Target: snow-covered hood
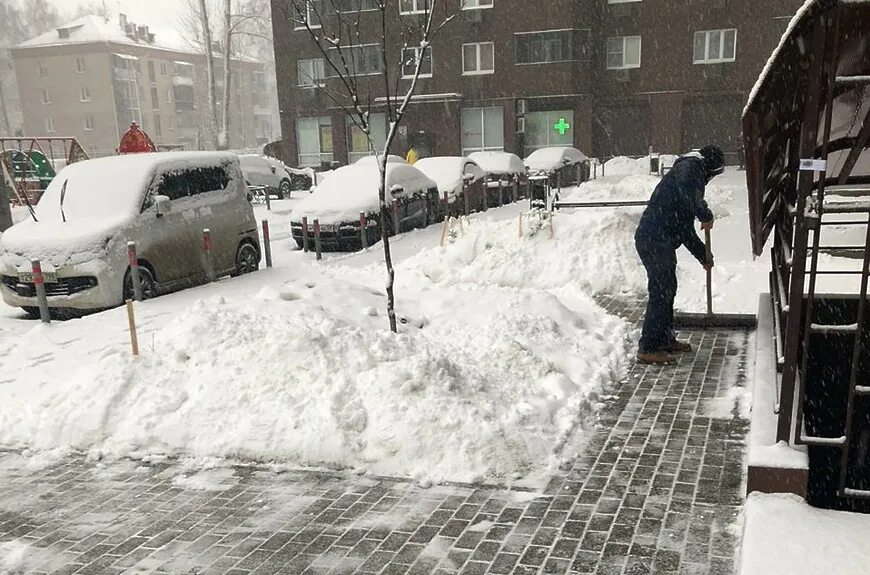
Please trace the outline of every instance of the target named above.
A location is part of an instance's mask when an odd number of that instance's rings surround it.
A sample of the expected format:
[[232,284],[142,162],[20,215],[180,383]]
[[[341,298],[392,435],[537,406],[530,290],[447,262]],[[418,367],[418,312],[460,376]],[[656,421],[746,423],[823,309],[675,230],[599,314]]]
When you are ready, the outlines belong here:
[[432,157],[419,160],[413,165],[436,183],[440,194],[447,193],[451,196],[456,196],[463,189],[463,176],[470,173],[473,177],[472,181],[476,181],[485,177],[485,173],[476,162],[460,155],[451,157]]
[[525,165],[530,172],[551,172],[559,169],[566,165],[573,165],[584,161],[588,159],[580,150],[572,147],[549,147],[536,150],[525,159]]
[[[310,221],[317,218],[321,224],[336,224],[358,220],[360,212],[371,213],[378,210],[379,170],[373,162],[368,164],[345,166],[336,170],[318,186],[316,191],[303,199],[294,207],[292,214],[293,221],[300,221],[305,216]],[[388,203],[396,199],[438,187],[435,183],[414,167],[404,163],[388,163],[386,173],[386,199]],[[396,186],[401,186],[401,192],[396,190]]]
[[38,259],[57,268],[80,264],[97,259],[103,259],[110,242],[115,236],[119,227],[125,223],[125,218],[109,222],[83,221],[66,223],[23,221],[8,229],[0,238],[0,265],[5,268],[14,268],[27,267],[32,259]]

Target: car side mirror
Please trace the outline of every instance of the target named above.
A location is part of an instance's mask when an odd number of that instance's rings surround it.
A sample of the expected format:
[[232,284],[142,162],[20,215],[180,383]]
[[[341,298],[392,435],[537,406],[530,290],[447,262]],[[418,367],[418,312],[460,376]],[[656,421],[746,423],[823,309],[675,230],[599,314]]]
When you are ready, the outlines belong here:
[[169,197],[163,195],[159,195],[155,197],[156,212],[156,216],[159,218],[165,214],[171,212],[171,201]]
[[570,164],[571,162],[569,159],[565,158],[563,159],[562,160],[562,164],[566,166]]
[[276,173],[276,169],[273,165],[271,168],[271,173],[274,174]]

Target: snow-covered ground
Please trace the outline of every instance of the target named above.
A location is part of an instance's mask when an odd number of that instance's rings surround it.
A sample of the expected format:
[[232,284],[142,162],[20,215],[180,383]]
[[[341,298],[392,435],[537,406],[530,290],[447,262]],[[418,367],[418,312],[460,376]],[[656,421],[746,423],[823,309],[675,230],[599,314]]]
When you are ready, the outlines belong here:
[[745,505],[742,554],[739,575],[768,575],[774,573],[794,575],[865,575],[870,567],[870,548],[867,543],[870,538],[870,516],[859,514],[818,509],[811,507],[801,498],[793,495],[751,494]]
[[[552,226],[523,214],[526,202],[474,215],[452,230],[442,248],[440,225],[394,238],[400,335],[390,335],[384,310],[382,246],[354,254],[327,254],[322,263],[297,250],[289,236],[290,211],[298,199],[274,202],[271,215],[257,205],[257,216],[270,219],[275,267],[243,278],[229,279],[137,305],[141,357],[130,356],[125,312],[120,309],[48,326],[22,320],[16,309],[0,308],[0,444],[28,447],[33,455],[66,448],[89,451],[93,457],[174,454],[203,458],[216,456],[357,469],[376,474],[411,476],[422,481],[534,481],[571,453],[567,440],[593,412],[601,390],[622,376],[633,349],[634,328],[595,304],[594,293],[642,293],[646,280],[632,244],[640,209],[561,211]],[[758,290],[765,288],[767,264],[750,258],[742,172],[730,171],[711,186],[707,195],[716,216],[716,309],[755,311]],[[629,199],[648,197],[658,177],[609,176],[565,192],[566,197]],[[703,309],[703,269],[686,253],[680,257],[681,307]]]

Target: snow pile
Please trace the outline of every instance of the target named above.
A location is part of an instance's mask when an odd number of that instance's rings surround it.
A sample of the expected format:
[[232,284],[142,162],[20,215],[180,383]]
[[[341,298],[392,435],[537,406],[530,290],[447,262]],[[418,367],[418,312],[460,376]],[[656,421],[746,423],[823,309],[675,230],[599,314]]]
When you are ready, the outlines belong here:
[[[26,444],[42,450],[64,445],[113,457],[137,453],[181,453],[197,457],[215,456],[367,469],[378,474],[409,476],[423,480],[511,480],[558,464],[566,437],[590,412],[602,387],[623,374],[630,326],[610,316],[581,293],[565,299],[535,290],[444,288],[421,282],[399,306],[405,316],[401,335],[387,333],[380,312],[384,296],[372,288],[319,275],[311,279],[288,282],[278,289],[265,288],[255,297],[229,302],[220,296],[174,310],[175,317],[142,339],[143,355],[132,359],[123,342],[94,338],[73,354],[57,341],[96,327],[106,317],[96,316],[52,327],[51,338],[41,326],[24,335],[15,349],[1,360],[3,369],[20,370],[21,377],[0,387],[0,444]],[[215,489],[215,480],[179,479],[184,488]],[[33,365],[28,352],[38,346],[55,359]]]
[[840,575],[865,575],[870,565],[870,547],[866,544],[870,537],[870,515],[824,510],[811,507],[801,498],[794,495],[752,493],[746,502],[740,575],[767,575],[773,573],[786,573],[790,575],[817,575],[825,573]]
[[[380,175],[373,156],[361,159],[358,163],[335,170],[319,184],[314,192],[300,201],[293,210],[294,221],[299,221],[306,216],[310,222],[317,217],[321,224],[338,224],[349,221],[357,222],[360,212],[372,213],[378,210],[379,201],[378,194]],[[419,170],[403,162],[388,162],[386,169],[386,202],[438,188],[436,184]],[[401,186],[401,192],[396,192],[396,186]]]
[[[650,156],[646,156],[636,159],[623,156],[619,156],[611,159],[604,163],[604,172],[605,176],[614,176],[645,175],[650,174]],[[671,167],[679,156],[666,154],[662,154],[658,157],[661,165],[667,168]]]

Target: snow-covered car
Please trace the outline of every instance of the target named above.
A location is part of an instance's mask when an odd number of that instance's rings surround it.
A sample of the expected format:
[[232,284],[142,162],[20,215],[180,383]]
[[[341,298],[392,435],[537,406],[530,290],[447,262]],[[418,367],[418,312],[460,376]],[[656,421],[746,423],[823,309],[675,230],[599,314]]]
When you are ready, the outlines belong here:
[[265,188],[269,193],[284,198],[289,198],[293,189],[291,174],[288,171],[286,166],[280,161],[270,157],[252,154],[240,154],[238,158],[241,169],[246,181],[252,186]]
[[[522,159],[515,154],[502,151],[482,151],[469,154],[469,158],[473,160],[486,172],[489,191],[489,202],[490,206],[500,205],[505,202],[499,202],[499,183],[502,183],[502,193],[506,193],[504,188],[517,184],[517,197],[524,197],[526,193],[528,184],[527,171]],[[514,193],[511,188],[510,193]]]
[[443,217],[445,208],[443,199],[446,195],[449,212],[453,215],[481,210],[484,197],[486,173],[477,163],[467,157],[459,156],[447,156],[422,158],[413,165],[436,183],[442,201],[439,206],[439,218]]
[[241,274],[256,270],[260,260],[260,245],[254,213],[246,198],[246,188],[236,155],[230,153],[208,152],[169,152],[134,154],[89,160],[69,165],[48,187],[33,217],[15,225],[0,236],[0,291],[6,303],[36,315],[38,307],[30,260],[41,260],[50,309],[95,310],[117,306],[134,294],[127,253],[127,241],[136,241],[143,295],[147,298],[207,281],[202,235],[204,227],[211,231],[213,269],[216,275]]
[[[370,161],[342,167],[332,172],[317,188],[313,193],[296,204],[291,215],[291,228],[293,237],[299,246],[303,245],[303,218],[307,218],[310,246],[314,246],[313,226],[315,218],[319,221],[321,241],[324,250],[335,251],[358,249],[362,245],[361,230],[365,224],[367,245],[372,245],[380,239],[379,225],[380,219],[378,191],[380,178],[376,162]],[[437,184],[414,167],[404,162],[388,162],[386,174],[386,199],[390,208],[391,218],[398,217],[398,232],[425,227],[434,220],[438,202]],[[391,221],[387,223],[392,234],[395,230],[395,222]]]
[[[380,156],[372,154],[363,157],[354,162],[353,165],[377,165],[377,162]],[[387,156],[387,163],[407,163],[403,158],[397,155],[391,154]]]
[[567,185],[578,184],[588,179],[589,165],[589,158],[578,149],[571,147],[549,147],[536,150],[526,158],[524,162],[530,176],[530,193],[532,205],[540,207],[548,204],[547,195],[547,189],[557,189]]

